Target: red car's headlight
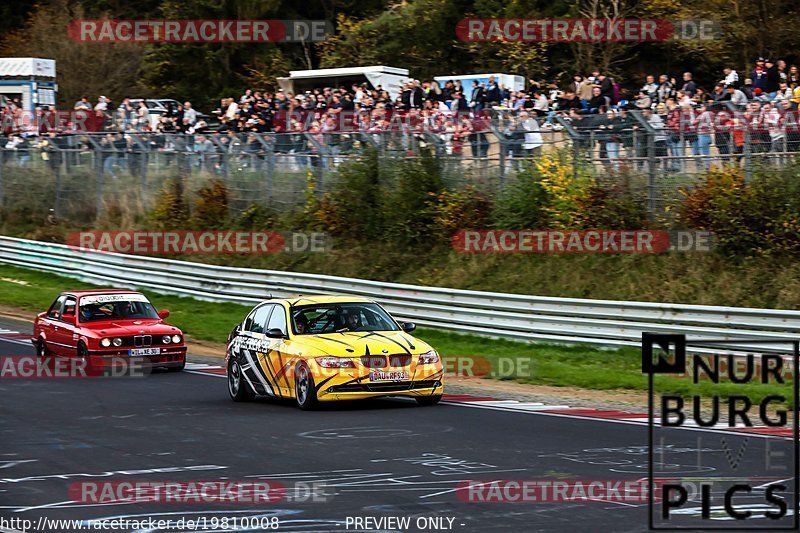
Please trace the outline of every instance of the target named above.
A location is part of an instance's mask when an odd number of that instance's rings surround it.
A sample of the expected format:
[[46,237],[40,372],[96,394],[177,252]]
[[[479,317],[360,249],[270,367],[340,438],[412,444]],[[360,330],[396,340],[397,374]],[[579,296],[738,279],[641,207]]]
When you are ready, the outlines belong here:
[[355,368],[355,364],[351,359],[347,358],[333,357],[329,356],[327,357],[321,357],[315,358],[316,363],[321,367],[326,368]]
[[439,357],[435,350],[431,350],[427,352],[420,355],[418,360],[418,364],[433,364],[439,362]]

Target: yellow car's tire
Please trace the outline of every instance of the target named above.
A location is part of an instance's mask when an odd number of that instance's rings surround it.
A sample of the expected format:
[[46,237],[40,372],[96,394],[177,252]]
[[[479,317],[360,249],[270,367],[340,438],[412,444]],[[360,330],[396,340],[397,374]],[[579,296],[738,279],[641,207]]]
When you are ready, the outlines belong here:
[[245,378],[240,365],[236,360],[232,360],[229,364],[227,373],[229,394],[234,402],[245,402],[253,400],[255,394],[251,389]]
[[294,375],[295,383],[295,397],[297,405],[301,410],[313,410],[317,405],[317,401],[315,385],[313,377],[308,367],[305,363],[300,363],[296,366]]
[[430,406],[438,404],[442,400],[442,395],[433,395],[431,396],[417,397],[415,398],[419,406]]

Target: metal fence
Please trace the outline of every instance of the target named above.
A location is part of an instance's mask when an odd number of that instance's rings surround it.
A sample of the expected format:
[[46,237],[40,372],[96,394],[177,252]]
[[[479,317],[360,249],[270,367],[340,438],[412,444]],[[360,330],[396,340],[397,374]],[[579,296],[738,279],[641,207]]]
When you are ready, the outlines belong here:
[[0,263],[50,272],[98,284],[151,290],[158,293],[175,294],[210,301],[252,304],[270,297],[317,294],[343,294],[367,296],[378,301],[397,317],[408,319],[422,325],[468,333],[521,340],[592,344],[606,346],[639,346],[642,332],[683,333],[695,340],[721,340],[747,343],[747,349],[769,350],[769,346],[758,346],[753,340],[796,340],[800,332],[800,311],[543,297],[409,285],[321,275],[219,266],[149,257],[83,250],[63,245],[0,236]]
[[678,188],[692,186],[709,167],[741,166],[748,175],[758,165],[779,166],[794,160],[800,149],[800,133],[786,132],[775,139],[767,130],[713,131],[702,136],[688,130],[675,132],[659,126],[640,111],[630,111],[612,125],[604,115],[565,116],[552,113],[538,118],[534,128],[515,111],[497,112],[482,125],[465,131],[446,127],[401,128],[396,131],[305,132],[287,133],[214,133],[198,134],[118,133],[54,135],[26,138],[0,138],[0,212],[17,208],[39,213],[53,210],[56,217],[87,223],[97,220],[109,206],[135,206],[140,213],[147,210],[164,191],[165,180],[179,177],[187,193],[192,195],[212,178],[223,179],[227,185],[232,213],[236,215],[255,204],[286,212],[304,205],[310,192],[321,195],[337,186],[342,163],[363,157],[368,147],[377,150],[388,171],[395,160],[420,157],[427,149],[440,161],[446,185],[454,189],[469,184],[492,196],[512,182],[523,163],[555,150],[572,161],[574,170],[589,169],[600,181],[623,182],[646,198],[651,218],[667,212],[668,205],[678,198]]
[[[186,134],[119,133],[32,137],[11,149],[8,140],[0,138],[0,207],[13,208],[17,205],[30,203],[32,194],[38,198],[35,210],[53,210],[56,217],[87,222],[94,220],[110,205],[122,202],[147,207],[152,206],[156,196],[163,193],[165,180],[180,177],[188,194],[195,192],[213,178],[222,179],[227,186],[232,214],[238,214],[254,204],[267,206],[278,211],[290,211],[304,204],[309,191],[321,196],[339,183],[339,169],[343,162],[362,158],[369,147],[377,150],[388,171],[393,160],[420,157],[425,149],[440,159],[446,186],[455,188],[470,184],[490,195],[496,193],[513,174],[520,160],[530,155],[505,142],[501,134],[489,130],[460,138],[452,134],[424,132],[327,133],[323,134],[304,133]],[[568,147],[568,143],[562,132],[553,129],[542,132],[541,149],[554,150]]]

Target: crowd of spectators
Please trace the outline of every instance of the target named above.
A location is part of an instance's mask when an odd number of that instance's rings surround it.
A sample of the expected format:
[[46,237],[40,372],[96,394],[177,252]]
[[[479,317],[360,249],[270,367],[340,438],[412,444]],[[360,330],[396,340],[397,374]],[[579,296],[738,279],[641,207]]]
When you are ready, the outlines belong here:
[[[491,75],[485,83],[474,82],[465,89],[458,80],[445,82],[408,80],[393,98],[383,87],[357,83],[346,86],[317,88],[297,93],[248,89],[239,96],[222,98],[213,119],[198,113],[191,102],[133,100],[126,97],[118,106],[105,96],[99,96],[94,104],[86,96],[75,103],[72,111],[88,118],[86,122],[98,131],[111,131],[115,140],[103,139],[102,144],[135,151],[136,145],[125,133],[186,134],[196,137],[187,145],[189,150],[211,154],[236,147],[246,153],[282,152],[298,154],[307,165],[310,156],[323,155],[337,156],[355,148],[359,136],[371,136],[375,142],[394,145],[403,151],[423,135],[448,154],[488,157],[491,132],[500,139],[500,154],[513,158],[533,156],[543,147],[545,131],[569,128],[571,134],[587,135],[589,144],[611,168],[618,168],[620,157],[642,157],[643,149],[637,140],[645,130],[653,137],[657,156],[671,156],[670,169],[680,170],[687,149],[708,167],[712,146],[722,155],[742,154],[746,144],[754,151],[781,152],[798,150],[797,132],[786,130],[787,112],[796,112],[800,103],[800,73],[797,66],[788,66],[785,61],[758,58],[748,73],[742,75],[727,67],[711,85],[698,84],[691,72],[683,72],[680,81],[668,74],[648,75],[638,84],[624,86],[601,71],[574,75],[567,84],[529,80],[526,90],[509,89]],[[9,150],[28,150],[31,144],[27,136],[8,131],[22,107],[19,100],[2,100],[3,128],[8,137],[0,145]],[[49,135],[51,108],[40,107],[38,129],[27,135]],[[163,140],[155,141],[159,147],[175,148]],[[720,109],[739,113],[719,115]]]

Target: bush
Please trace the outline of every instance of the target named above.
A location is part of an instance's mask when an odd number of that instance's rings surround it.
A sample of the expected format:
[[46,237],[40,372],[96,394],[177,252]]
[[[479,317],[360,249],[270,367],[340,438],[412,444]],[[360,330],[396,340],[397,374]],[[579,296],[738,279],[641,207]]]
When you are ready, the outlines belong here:
[[197,193],[198,197],[191,220],[193,227],[204,230],[209,229],[226,229],[229,223],[228,194],[227,186],[220,179],[213,179],[209,184],[199,189]]
[[434,201],[434,209],[433,222],[436,235],[444,241],[448,241],[457,231],[465,229],[482,229],[488,227],[493,203],[485,196],[470,185],[463,189],[454,191],[443,191],[438,194],[430,193]]
[[684,198],[678,209],[678,220],[688,226],[713,232],[716,236],[720,251],[728,255],[797,255],[800,251],[800,186],[797,166],[790,166],[780,170],[765,168],[756,170],[750,182],[746,183],[741,169],[714,170],[708,173],[703,182],[694,188],[682,191]]
[[155,205],[150,213],[149,218],[151,225],[156,229],[163,230],[182,229],[186,229],[189,218],[189,209],[184,197],[184,188],[182,178],[172,178],[165,181],[162,194],[158,196]]
[[393,165],[394,171],[388,174],[384,182],[384,193],[380,201],[386,233],[385,237],[405,245],[412,245],[435,239],[437,235],[435,220],[437,216],[436,199],[444,190],[440,162],[426,149],[418,159],[399,162]]
[[236,229],[245,230],[267,230],[272,229],[276,226],[278,218],[275,212],[265,206],[257,204],[253,204],[238,216],[233,225]]
[[542,186],[541,177],[537,167],[530,163],[526,163],[513,183],[507,185],[499,194],[495,203],[492,214],[493,225],[500,229],[535,229],[547,227],[549,220],[547,208],[549,200],[549,192]]
[[584,229],[644,229],[647,224],[647,218],[646,199],[640,195],[635,195],[626,185],[601,185],[597,184],[588,188],[585,195],[577,200],[579,226]]
[[369,150],[363,159],[342,164],[339,168],[339,182],[333,191],[317,204],[313,218],[322,225],[324,229],[332,234],[348,238],[379,238],[383,225],[381,213],[381,191],[379,177],[378,157],[375,150]]

